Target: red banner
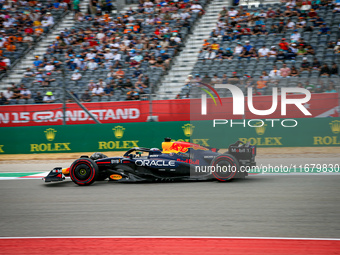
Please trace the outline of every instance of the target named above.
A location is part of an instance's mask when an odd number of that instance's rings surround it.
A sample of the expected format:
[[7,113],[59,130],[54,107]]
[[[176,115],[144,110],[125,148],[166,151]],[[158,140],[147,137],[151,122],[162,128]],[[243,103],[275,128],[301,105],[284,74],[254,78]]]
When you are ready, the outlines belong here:
[[[201,116],[201,99],[158,100],[152,101],[152,111],[154,116],[158,116],[158,121],[186,121],[204,119],[228,119],[243,118],[243,116],[233,116],[233,98],[222,98],[222,105],[218,102],[215,106],[212,101],[208,100],[208,115]],[[33,105],[13,105],[0,107],[0,127],[58,125],[63,123],[62,119],[63,115],[62,104],[37,104]],[[84,106],[102,123],[145,122],[150,114],[150,101],[123,101],[119,102],[84,103]],[[337,93],[325,93],[321,94],[312,94],[312,98],[308,103],[304,104],[305,108],[312,113],[312,116],[305,116],[295,105],[287,105],[287,116],[281,116],[280,98],[278,102],[278,106],[275,112],[268,116],[258,116],[251,113],[250,112],[245,101],[245,119],[264,118],[292,118],[315,117],[338,117],[337,112],[339,101]],[[91,124],[95,123],[76,103],[67,103],[66,118],[67,124]],[[255,108],[259,110],[268,109],[272,106],[272,96],[255,96],[253,100]],[[298,97],[298,95],[290,95],[290,97]]]

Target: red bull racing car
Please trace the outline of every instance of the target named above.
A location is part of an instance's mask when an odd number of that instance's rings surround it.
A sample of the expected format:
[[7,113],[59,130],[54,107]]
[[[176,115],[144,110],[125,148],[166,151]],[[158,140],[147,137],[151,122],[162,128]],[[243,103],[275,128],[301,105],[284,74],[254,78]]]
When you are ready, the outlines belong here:
[[96,181],[102,181],[107,179],[111,182],[160,182],[183,181],[207,181],[211,180],[228,181],[237,178],[245,178],[248,174],[249,168],[256,165],[255,159],[256,153],[256,147],[237,141],[235,144],[229,145],[228,152],[221,154],[217,148],[204,147],[194,143],[175,141],[171,141],[171,138],[166,138],[162,144],[162,150],[155,148],[131,148],[122,157],[108,157],[102,153],[97,152],[90,156],[82,156],[73,162],[71,166],[63,169],[59,167],[54,168],[43,180],[47,182],[63,181],[68,175],[74,183],[83,186],[90,185]]

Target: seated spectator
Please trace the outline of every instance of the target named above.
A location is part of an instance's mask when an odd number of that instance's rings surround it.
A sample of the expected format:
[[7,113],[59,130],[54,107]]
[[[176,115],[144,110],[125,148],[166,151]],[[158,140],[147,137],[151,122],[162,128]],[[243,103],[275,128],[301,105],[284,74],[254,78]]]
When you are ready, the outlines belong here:
[[228,84],[228,78],[226,74],[223,74],[223,76],[221,80],[222,80],[222,84]]
[[250,58],[251,54],[250,52],[245,49],[247,48],[243,48],[243,50],[239,56],[239,58]]
[[9,102],[7,98],[5,96],[3,92],[0,92],[0,105],[4,105],[9,104]]
[[92,96],[103,96],[104,94],[104,92],[103,88],[98,85],[100,84],[96,84],[92,91]]
[[296,43],[292,43],[289,48],[288,51],[289,53],[289,49],[290,50],[295,53],[299,52],[298,51],[298,47]]
[[243,48],[240,42],[238,42],[236,47],[234,49],[234,54],[241,54],[241,53],[243,50]]
[[0,57],[0,71],[1,73],[5,73],[7,71],[8,67],[6,63],[7,62],[5,62],[3,57]]
[[20,99],[22,95],[21,94],[21,90],[16,86],[15,85],[12,89],[13,94],[12,95],[11,99]]
[[239,85],[240,81],[240,79],[237,73],[238,72],[233,72],[232,75],[233,76],[229,78],[228,81],[231,85],[232,84]]
[[330,68],[328,67],[327,63],[324,63],[320,70],[320,76],[330,76],[331,72]]
[[331,67],[330,70],[330,75],[338,75],[338,67],[336,63],[334,62],[333,62]]
[[256,85],[256,90],[260,92],[261,94],[264,93],[267,87],[267,85],[266,85],[268,81],[263,79],[263,78],[261,75],[260,78],[257,82]]
[[168,53],[167,54],[165,50],[161,50],[160,53],[161,53],[161,57],[164,62],[164,65],[167,70],[170,66],[170,63],[171,59]]
[[303,60],[302,64],[301,62],[300,72],[305,71],[310,71],[311,67],[310,63],[308,62],[307,57],[304,57]]
[[134,89],[132,89],[128,91],[127,94],[126,100],[139,100],[139,93]]
[[53,96],[53,92],[49,91],[48,91],[44,97],[43,100],[44,103],[53,103],[55,101],[55,97]]
[[282,77],[289,77],[290,75],[291,70],[289,69],[291,68],[287,67],[288,66],[284,63],[281,69],[280,68],[280,73]]
[[[69,102],[74,102],[74,99],[69,95],[67,95],[67,99],[66,102],[71,103]],[[74,98],[75,97],[78,101],[79,100],[78,96],[75,92],[74,94],[74,91],[70,91],[70,92]]]
[[270,71],[269,76],[272,78],[280,78],[281,76],[281,74],[280,69],[279,71],[276,65],[274,65],[273,68],[274,69]]
[[34,72],[31,70],[32,69],[28,67],[26,70],[26,72],[24,72],[24,77],[33,77],[34,76]]
[[34,99],[35,103],[39,104],[43,103],[43,97],[39,91],[38,91],[34,97]]
[[38,68],[43,66],[43,62],[39,59],[39,56],[35,56],[35,61],[33,62],[33,66],[34,68]]
[[207,75],[209,74],[205,74],[205,75],[202,79],[202,83],[209,84],[210,84],[211,80],[211,78]]
[[33,37],[29,34],[27,32],[23,38],[23,42],[25,43],[29,43],[30,44],[34,43],[34,41]]
[[296,25],[296,28],[305,28],[307,23],[304,17],[299,17],[299,20]]
[[265,80],[269,80],[270,77],[269,76],[266,71],[262,71],[262,78],[260,79]]
[[284,61],[286,59],[286,55],[284,51],[281,49],[280,49],[276,57],[276,60],[279,61]]
[[314,92],[317,93],[323,93],[324,91],[323,87],[321,85],[317,85]]
[[258,59],[258,55],[254,47],[250,49],[249,53],[249,57],[253,59]]
[[336,93],[337,92],[333,84],[330,84],[326,90],[325,92],[328,93]]
[[125,74],[125,72],[120,68],[115,72],[115,76],[114,74],[115,78],[119,78],[117,79],[121,78],[124,78]]
[[311,45],[307,45],[305,49],[306,51],[306,55],[315,55],[315,52],[312,46]]
[[89,70],[96,70],[98,68],[98,64],[96,63],[94,59],[90,59],[90,61],[86,63],[86,68]]
[[142,76],[142,70],[138,68],[140,67],[137,66],[134,71],[133,74],[133,78],[138,78],[141,74]]
[[274,34],[278,33],[278,27],[274,24],[272,24],[269,30],[269,34]]
[[287,43],[285,38],[282,38],[280,43],[279,44],[280,49],[285,50],[283,51],[288,51],[289,47],[289,44]]
[[334,6],[333,13],[340,13],[340,2],[337,2],[336,0],[335,8]]
[[213,78],[211,80],[211,84],[215,85],[216,84],[221,84],[222,81],[221,80],[217,75],[218,74],[214,74]]
[[267,18],[275,18],[276,16],[276,12],[273,10],[271,9],[273,8],[269,7],[267,13]]
[[271,46],[271,49],[268,53],[268,57],[276,57],[278,53],[277,50],[275,46]]
[[245,41],[245,43],[244,47],[247,51],[251,51],[249,50],[253,48],[252,44],[251,46],[249,41]]
[[295,66],[292,66],[290,74],[290,76],[294,77],[298,77],[299,76],[299,72],[296,68]]
[[307,55],[307,50],[303,47],[305,46],[302,45],[298,46],[297,56],[298,55]]
[[[123,82],[123,88],[132,88],[134,87],[132,83],[130,78],[127,78],[125,82]],[[143,74],[142,74],[138,77],[138,81],[136,82],[140,82],[139,83],[144,85],[142,81]]]
[[216,57],[216,53],[211,49],[209,49],[207,53],[205,55],[205,59],[215,59]]
[[8,100],[12,98],[13,94],[13,92],[11,88],[12,87],[8,87],[6,91],[5,90],[4,95]]
[[326,23],[324,23],[320,25],[320,28],[318,33],[319,35],[326,34],[330,34],[330,30],[326,25]]
[[24,86],[20,93],[21,94],[21,98],[24,99],[30,99],[31,97],[31,91],[29,90],[25,87]]
[[268,56],[269,50],[264,44],[258,51],[258,54],[259,58],[266,58]]
[[88,85],[88,90],[91,91],[95,88],[96,84],[93,80],[90,80],[89,84]]
[[286,27],[288,28],[286,29],[294,29],[295,27],[295,23],[290,19],[288,19]]
[[91,102],[91,97],[89,93],[89,90],[84,90],[86,91],[82,94],[81,99],[82,102]]
[[113,95],[113,89],[108,83],[104,89],[104,95],[110,96]]
[[228,16],[230,17],[234,17],[238,15],[238,11],[236,10],[234,9],[236,8],[231,7],[229,11],[228,12]]
[[158,58],[157,56],[157,60],[155,65],[156,67],[160,67],[164,69],[165,71],[165,68],[164,61],[160,55]]
[[48,76],[52,74],[50,73],[48,73],[44,74],[40,72],[40,74],[36,75],[37,78],[38,76],[39,75],[42,80],[41,81],[41,86],[45,87],[49,86],[51,82],[55,81],[55,79],[53,78],[51,78]]
[[203,80],[202,79],[199,74],[195,74],[195,76],[193,80],[193,82],[199,83]]
[[229,60],[233,59],[233,51],[232,53],[231,48],[226,48],[226,51],[222,53],[222,57],[223,59],[227,59]]
[[297,54],[293,52],[291,48],[290,48],[286,54],[286,60],[295,60],[297,55]]
[[80,80],[82,77],[81,72],[80,74],[79,70],[74,70],[76,71],[72,74],[71,79],[71,80],[76,81]]
[[290,37],[291,41],[296,42],[301,38],[301,34],[297,31],[299,30],[294,30],[294,32]]
[[319,70],[320,71],[321,64],[320,63],[317,58],[314,58],[312,64],[311,63],[311,68],[314,70]]

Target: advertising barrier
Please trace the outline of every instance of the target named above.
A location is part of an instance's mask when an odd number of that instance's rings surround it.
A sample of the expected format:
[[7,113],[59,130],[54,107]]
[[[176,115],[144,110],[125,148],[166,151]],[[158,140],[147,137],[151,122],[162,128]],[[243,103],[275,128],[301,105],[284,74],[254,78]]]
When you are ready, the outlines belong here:
[[[208,115],[201,115],[201,99],[156,100],[152,102],[152,115],[158,116],[159,122],[172,121],[207,120],[217,118],[231,119],[256,118],[249,110],[246,104],[244,116],[236,116],[232,114],[233,110],[233,99],[230,97],[220,99],[222,104],[215,106],[212,99],[208,99]],[[16,105],[0,106],[0,127],[36,126],[63,125],[62,116],[63,118],[62,104],[36,104],[34,105]],[[150,114],[150,101],[122,101],[120,102],[102,102],[84,103],[84,106],[102,123],[116,123],[145,122]],[[338,117],[337,107],[339,106],[339,102],[338,93],[323,93],[321,94],[312,94],[310,101],[303,106],[313,115],[309,117]],[[67,103],[66,118],[67,124],[93,124],[95,123],[76,103]],[[269,109],[272,105],[272,96],[255,96],[253,100],[255,109]],[[286,118],[305,118],[301,111],[293,105],[288,105]],[[282,118],[280,104],[281,100],[279,96],[279,103],[276,111],[266,117],[275,118]],[[300,97],[298,95],[288,95],[292,98]]]
[[[301,147],[324,146],[340,146],[340,118],[302,118],[297,120],[299,124],[295,127],[283,127],[278,120],[273,128],[267,121],[262,127],[252,127],[247,124],[247,120],[235,120],[242,124],[230,126],[230,124],[220,124],[213,127],[213,121],[196,121],[188,122],[184,121],[172,122],[154,122],[111,124],[77,125],[25,127],[7,127],[1,128],[0,147],[0,154],[56,153],[75,152],[118,151],[123,151],[133,147],[152,147],[160,148],[164,137],[170,137],[175,140],[196,142],[201,145],[219,148],[227,148],[229,144],[233,143],[239,140],[263,147]],[[215,135],[209,138],[212,131]]]

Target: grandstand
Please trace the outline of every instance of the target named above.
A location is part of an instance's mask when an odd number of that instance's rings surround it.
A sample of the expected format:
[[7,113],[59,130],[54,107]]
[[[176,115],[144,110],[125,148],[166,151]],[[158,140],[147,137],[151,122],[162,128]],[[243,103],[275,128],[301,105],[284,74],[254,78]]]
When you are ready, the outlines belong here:
[[[57,103],[67,99],[70,103],[73,98],[64,98],[64,87],[82,101],[89,102],[136,100],[147,100],[150,93],[156,99],[195,98],[200,96],[197,84],[201,82],[213,84],[222,83],[238,84],[244,90],[248,87],[254,87],[257,95],[268,95],[272,86],[283,86],[305,87],[316,93],[327,92],[336,92],[339,79],[339,57],[340,43],[339,38],[340,6],[336,4],[319,4],[307,2],[287,2],[250,5],[230,6],[224,1],[216,0],[212,1],[201,0],[193,2],[181,1],[176,2],[168,1],[159,2],[143,1],[137,4],[129,2],[121,11],[91,8],[88,1],[80,2],[80,13],[75,13],[68,5],[56,6],[50,1],[40,1],[41,6],[29,6],[30,1],[23,1],[13,6],[10,11],[3,11],[3,17],[21,12],[37,11],[40,20],[48,20],[51,15],[54,19],[53,23],[43,29],[42,34],[34,34],[31,42],[14,42],[16,50],[4,49],[2,54],[6,61],[10,60],[11,65],[4,68],[0,87],[7,97],[3,104],[25,104],[42,103],[44,94],[51,95],[49,102]],[[28,26],[21,26],[20,32],[9,29],[4,30],[3,38],[9,41],[20,37],[18,33],[23,33]],[[24,86],[32,96],[19,95]],[[40,25],[32,23],[31,27],[35,29]],[[226,97],[231,95],[225,91],[221,95]]]

